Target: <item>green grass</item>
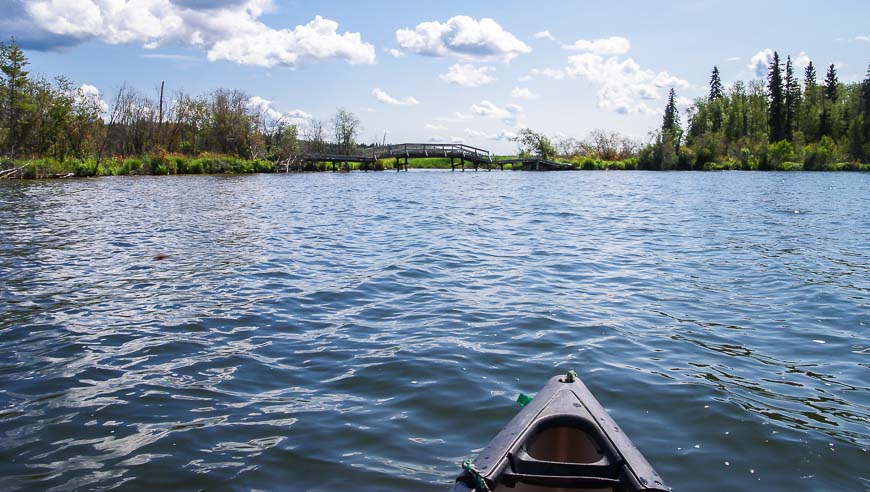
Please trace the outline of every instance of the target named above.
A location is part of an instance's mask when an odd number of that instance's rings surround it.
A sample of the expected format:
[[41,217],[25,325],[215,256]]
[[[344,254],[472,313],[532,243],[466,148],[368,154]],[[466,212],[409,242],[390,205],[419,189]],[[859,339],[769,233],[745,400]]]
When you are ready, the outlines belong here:
[[5,168],[24,166],[23,177],[29,179],[71,175],[79,177],[137,175],[209,174],[241,174],[274,172],[274,165],[266,160],[251,160],[222,156],[212,156],[195,158],[183,156],[142,156],[144,157],[114,158],[104,158],[98,169],[95,157],[83,160],[69,159],[62,161],[50,158],[28,159],[5,163]]
[[[82,160],[68,159],[62,162],[51,158],[37,158],[0,162],[0,170],[24,165],[23,178],[33,179],[72,175],[79,177],[141,175],[208,174],[232,174],[269,173],[275,171],[272,163],[265,160],[249,160],[232,157],[208,155],[197,157],[168,155],[119,158],[103,158],[98,170],[94,157]],[[638,170],[638,159],[632,158],[621,161],[607,161],[585,157],[567,160],[578,170]],[[450,159],[442,157],[427,158],[409,158],[407,167],[417,169],[451,169]],[[870,165],[852,162],[841,162],[815,166],[814,171],[851,171],[870,172]],[[743,170],[758,170],[757,165],[735,161],[725,162],[707,162],[702,168],[706,171]],[[775,171],[803,171],[805,167],[803,163],[786,161],[775,165]],[[379,170],[394,170],[395,158],[378,160],[373,167]],[[310,170],[332,171],[332,164],[324,162],[313,164]],[[351,163],[351,170],[362,170],[360,163]],[[495,160],[510,158],[512,156],[497,156]],[[466,162],[466,169],[473,168],[473,164]],[[508,163],[504,169],[512,169]],[[454,165],[460,166],[457,158]]]

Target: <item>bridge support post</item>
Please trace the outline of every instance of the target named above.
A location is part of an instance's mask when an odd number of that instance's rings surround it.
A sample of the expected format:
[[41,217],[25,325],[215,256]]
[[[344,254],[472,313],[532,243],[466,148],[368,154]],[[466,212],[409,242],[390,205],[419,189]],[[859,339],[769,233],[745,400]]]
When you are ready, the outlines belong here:
[[397,172],[399,171],[399,158],[398,155],[395,159],[395,164],[394,166]]
[[404,171],[408,172],[408,159],[407,154],[404,158]]
[[451,166],[451,170],[452,172],[455,171],[454,157],[452,157],[450,158]]
[[461,172],[464,172],[465,170],[464,159],[462,158],[460,158]]

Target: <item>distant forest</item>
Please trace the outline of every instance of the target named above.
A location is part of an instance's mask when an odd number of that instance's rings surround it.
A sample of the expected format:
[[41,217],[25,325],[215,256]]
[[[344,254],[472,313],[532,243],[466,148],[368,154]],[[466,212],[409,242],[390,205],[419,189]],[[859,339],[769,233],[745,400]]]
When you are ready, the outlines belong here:
[[[53,169],[72,170],[76,175],[125,174],[137,168],[123,165],[126,159],[155,164],[146,170],[151,173],[213,172],[213,167],[161,167],[169,156],[178,156],[178,160],[219,156],[259,164],[235,166],[244,172],[269,170],[267,163],[283,161],[301,152],[357,153],[370,144],[359,144],[360,120],[355,114],[339,108],[329,121],[305,119],[304,124],[253,103],[253,98],[240,90],[218,89],[203,95],[164,91],[164,85],[151,97],[123,84],[105,103],[92,86],[78,86],[62,75],[51,79],[31,76],[24,51],[13,40],[0,44],[0,153],[0,175],[28,160]],[[783,63],[775,52],[766,80],[738,81],[725,88],[716,66],[712,71],[708,96],[696,99],[687,110],[684,127],[673,88],[670,92],[661,127],[642,143],[613,132],[596,130],[584,138],[549,138],[528,128],[517,135],[518,153],[568,161],[582,169],[712,170],[725,169],[762,170],[868,170],[870,161],[870,74],[860,83],[840,83],[834,64],[828,67],[823,80],[818,82],[815,67],[810,61],[800,78],[790,58]]]

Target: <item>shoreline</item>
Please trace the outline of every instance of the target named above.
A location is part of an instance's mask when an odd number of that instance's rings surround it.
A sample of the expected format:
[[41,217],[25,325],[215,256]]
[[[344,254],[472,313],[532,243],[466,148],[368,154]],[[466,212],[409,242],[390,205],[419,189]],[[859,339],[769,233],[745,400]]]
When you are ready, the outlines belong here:
[[[125,172],[127,168],[107,168],[98,174],[81,171],[88,168],[65,166],[59,170],[55,168],[48,169],[31,167],[26,163],[15,162],[16,166],[6,169],[7,174],[0,177],[0,182],[36,181],[97,178],[110,177],[205,176],[265,174],[291,174],[364,172],[357,166],[353,166],[350,171],[344,170],[333,171],[326,163],[310,170],[285,172],[275,168],[274,164],[268,161],[234,159],[232,163],[224,159],[208,159],[225,165],[219,165],[213,170],[194,168],[199,172],[194,172],[190,169],[150,169],[138,168]],[[822,173],[841,173],[846,172],[861,173],[870,172],[870,164],[856,163],[839,163],[828,165],[815,169],[804,169],[802,165],[782,166],[772,169],[744,168],[714,163],[702,169],[681,169],[661,170],[639,169],[633,166],[625,166],[622,161],[597,163],[593,166],[571,163],[574,167],[560,172],[582,171],[634,171],[680,173],[686,172],[699,173],[733,171],[737,172]],[[409,169],[422,170],[450,170],[449,166],[416,163],[411,160],[408,165]],[[383,166],[370,172],[396,172],[392,166]],[[504,171],[514,171],[507,164]],[[524,171],[528,172],[559,172],[561,171]],[[465,172],[475,172],[473,168],[468,168]],[[22,169],[18,172],[7,173],[15,169]],[[480,172],[488,172],[481,168]],[[454,172],[463,172],[458,169]]]

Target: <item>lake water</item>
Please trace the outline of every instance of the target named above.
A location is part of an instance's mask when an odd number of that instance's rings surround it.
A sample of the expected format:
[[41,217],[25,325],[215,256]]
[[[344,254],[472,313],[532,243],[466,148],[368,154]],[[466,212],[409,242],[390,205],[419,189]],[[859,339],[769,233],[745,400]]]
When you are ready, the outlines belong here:
[[463,459],[474,456],[519,409],[514,400],[520,392],[533,394],[552,376],[573,368],[674,490],[870,490],[870,174],[577,172],[557,173],[412,171],[400,173],[147,177],[0,184],[0,490],[165,489],[447,491]]

